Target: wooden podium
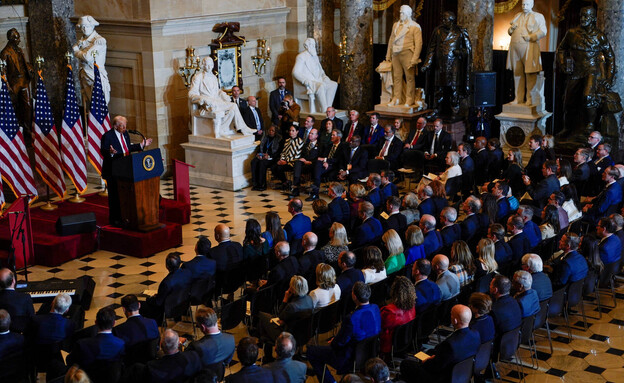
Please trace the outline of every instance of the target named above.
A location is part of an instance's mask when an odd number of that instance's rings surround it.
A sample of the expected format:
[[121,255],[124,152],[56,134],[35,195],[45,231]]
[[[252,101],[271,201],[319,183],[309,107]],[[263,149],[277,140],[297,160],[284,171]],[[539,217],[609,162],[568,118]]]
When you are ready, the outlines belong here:
[[127,224],[127,229],[144,232],[155,230],[165,226],[159,222],[159,199],[160,177],[164,171],[160,149],[159,148],[133,154],[113,161],[112,168],[112,175],[117,178],[122,220]]

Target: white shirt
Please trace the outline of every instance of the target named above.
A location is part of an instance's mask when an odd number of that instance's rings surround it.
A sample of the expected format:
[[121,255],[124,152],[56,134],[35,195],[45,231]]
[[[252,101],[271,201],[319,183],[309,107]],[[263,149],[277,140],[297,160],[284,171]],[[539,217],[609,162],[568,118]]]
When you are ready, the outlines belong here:
[[362,272],[364,275],[364,279],[365,283],[370,284],[378,282],[383,280],[387,278],[387,276],[385,268],[381,271],[377,273],[375,269],[363,269]]
[[327,289],[323,289],[319,287],[309,292],[309,294],[312,299],[315,309],[318,308],[325,307],[339,300],[341,296],[341,292],[340,288],[337,283],[333,288]]

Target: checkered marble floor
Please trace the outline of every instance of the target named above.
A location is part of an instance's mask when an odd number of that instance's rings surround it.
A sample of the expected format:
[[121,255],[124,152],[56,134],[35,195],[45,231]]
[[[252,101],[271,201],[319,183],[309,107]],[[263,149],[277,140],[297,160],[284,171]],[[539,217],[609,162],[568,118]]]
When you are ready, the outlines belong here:
[[[91,309],[86,313],[86,326],[93,324],[98,309],[109,305],[116,309],[119,324],[125,320],[119,304],[122,296],[130,293],[139,294],[148,289],[156,289],[159,282],[166,276],[165,256],[172,252],[178,253],[184,262],[194,257],[194,245],[199,235],[206,235],[214,242],[213,227],[219,223],[227,224],[231,229],[233,240],[243,241],[245,222],[248,218],[255,218],[264,226],[264,214],[270,210],[278,212],[284,224],[289,218],[287,207],[288,198],[279,191],[270,189],[263,192],[253,191],[249,188],[234,192],[191,186],[192,211],[190,224],[183,226],[183,244],[175,248],[141,259],[104,251],[98,251],[54,268],[39,266],[30,267],[28,272],[29,280],[36,281],[53,277],[67,279],[88,275],[94,278],[96,285]],[[545,330],[538,330],[537,343],[538,370],[524,367],[527,382],[549,383],[554,382],[624,382],[624,288],[618,288],[618,307],[611,309],[603,307],[603,314],[600,320],[594,303],[586,301],[585,309],[588,316],[588,330],[583,330],[582,317],[572,315],[571,320],[575,327],[572,331],[574,339],[569,343],[566,329],[562,318],[554,318],[553,346],[555,350],[551,356]],[[512,366],[501,365],[499,370],[507,380],[518,381],[519,375]],[[171,179],[161,180],[161,194],[166,198],[173,198],[173,188]],[[179,321],[174,328],[182,334],[193,334],[191,323]],[[237,341],[247,335],[246,327],[241,325],[233,331]],[[525,365],[530,365],[529,351],[522,349],[519,354]],[[313,216],[311,203],[304,202],[304,214]],[[606,294],[602,294],[601,303],[611,305],[612,301]],[[238,363],[234,363],[230,372],[235,372],[240,368]],[[89,185],[89,191],[98,190],[99,185]],[[312,383],[316,378],[308,378]],[[328,199],[326,195],[320,197]]]

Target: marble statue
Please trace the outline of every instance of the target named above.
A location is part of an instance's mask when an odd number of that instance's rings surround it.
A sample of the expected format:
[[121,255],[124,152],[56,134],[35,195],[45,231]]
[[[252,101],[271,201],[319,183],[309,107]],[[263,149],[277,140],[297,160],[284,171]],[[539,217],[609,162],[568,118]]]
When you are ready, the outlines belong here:
[[81,16],[77,25],[83,35],[73,47],[74,56],[80,61],[80,80],[83,98],[90,102],[94,80],[94,63],[98,65],[104,95],[107,105],[110,100],[110,85],[107,72],[105,68],[107,45],[106,39],[105,39],[95,31],[95,27],[100,24],[91,15]]
[[392,64],[392,62],[388,61],[382,61],[375,70],[378,74],[379,73],[382,85],[381,90],[380,101],[383,105],[389,103],[392,98],[393,92]]
[[394,106],[402,103],[405,107],[409,107],[414,104],[415,90],[415,69],[420,61],[420,55],[422,47],[422,33],[420,25],[412,19],[412,8],[408,5],[402,5],[400,8],[400,20],[394,23],[389,41],[385,60],[392,62],[393,92],[392,99],[388,106]]
[[512,103],[529,105],[533,105],[539,100],[533,100],[532,95],[536,88],[538,73],[542,71],[541,58],[539,44],[539,40],[547,34],[547,29],[544,16],[532,10],[534,4],[534,0],[522,0],[522,11],[515,15],[510,24],[508,32],[511,37],[507,59],[507,69],[513,70],[515,90],[515,98]]
[[580,26],[567,31],[556,52],[556,60],[559,70],[567,74],[567,80],[564,101],[564,130],[557,135],[564,141],[585,140],[591,131],[598,130],[597,120],[599,108],[606,102],[605,107],[610,108],[609,100],[613,98],[613,94],[610,90],[616,71],[616,66],[613,50],[605,34],[596,27],[596,10],[591,7],[583,7],[580,12]]
[[188,93],[188,97],[192,104],[198,105],[199,111],[199,116],[207,118],[212,118],[214,121],[214,129],[215,137],[218,138],[230,132],[230,127],[232,123],[243,135],[252,135],[257,131],[254,129],[250,129],[246,124],[237,105],[230,100],[230,96],[219,88],[219,83],[217,78],[212,72],[214,64],[211,58],[207,57],[201,61],[201,72],[196,73],[193,77],[191,86]]
[[0,58],[6,62],[6,78],[16,111],[16,116],[23,127],[28,141],[30,139],[31,121],[32,110],[30,85],[34,72],[32,68],[26,61],[25,56],[22,50],[19,46],[21,40],[19,32],[14,27],[7,32],[7,44],[0,53]]
[[320,63],[316,49],[316,41],[312,38],[307,38],[304,42],[304,48],[306,49],[298,54],[293,68],[292,73],[294,80],[294,96],[299,99],[307,97],[309,101],[309,113],[316,113],[317,110],[325,111],[327,108],[332,106],[337,88],[337,83],[329,78],[325,73]]
[[449,90],[449,101],[453,115],[459,114],[460,101],[468,95],[470,80],[472,49],[467,31],[456,24],[456,18],[454,12],[446,11],[442,15],[442,24],[434,29],[428,48],[427,54],[420,71],[425,72],[432,68],[436,68],[433,101],[432,107],[437,110],[441,107],[445,97],[445,90]]

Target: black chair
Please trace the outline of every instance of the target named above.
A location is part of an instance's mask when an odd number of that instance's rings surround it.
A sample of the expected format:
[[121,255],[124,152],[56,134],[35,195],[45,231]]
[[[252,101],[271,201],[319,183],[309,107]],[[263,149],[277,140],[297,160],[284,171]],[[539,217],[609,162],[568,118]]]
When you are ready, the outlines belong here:
[[154,338],[156,339],[147,340],[140,342],[130,346],[126,346],[125,354],[124,359],[124,363],[126,366],[130,366],[136,363],[142,363],[144,364],[152,360],[156,359],[157,349],[158,351],[159,338]]
[[225,372],[225,364],[222,362],[218,362],[213,364],[206,366],[204,370],[208,370],[216,375],[217,382],[221,382],[224,380]]
[[524,379],[524,375],[523,368],[521,360],[517,351],[520,343],[520,336],[521,326],[505,333],[503,333],[500,339],[499,350],[498,362],[511,362],[513,357],[515,357],[513,365],[514,364],[519,367],[521,376],[523,377],[522,380]]
[[325,307],[321,308],[312,315],[312,325],[314,330],[315,344],[319,345],[318,344],[318,338],[319,334],[327,333],[334,330],[338,322],[340,312],[339,311],[341,307],[337,301]]
[[417,314],[416,321],[415,341],[416,349],[420,351],[420,348],[424,342],[429,336],[437,327],[438,319],[436,315],[438,310],[439,305],[432,305],[422,312]]
[[535,315],[531,315],[522,319],[520,332],[521,336],[520,343],[528,346],[531,359],[531,365],[533,369],[537,369],[537,359],[535,354],[534,356],[534,345],[533,341],[534,339],[533,335],[535,319]]
[[314,335],[313,318],[312,312],[310,315],[305,316],[293,321],[286,324],[285,331],[291,333],[295,339],[298,351],[300,351],[311,340]]
[[249,281],[255,281],[263,278],[266,274],[268,270],[269,265],[267,257],[263,256],[259,256],[249,261],[246,270],[246,279]]
[[250,301],[251,311],[252,317],[257,317],[258,313],[263,312],[276,315],[277,313],[275,301],[279,298],[275,296],[275,285],[266,285],[254,292],[250,297]]
[[619,272],[620,262],[619,260],[605,265],[600,277],[599,287],[599,292],[606,288],[610,288],[613,302],[613,306],[604,306],[609,308],[613,308],[617,307],[617,302],[615,292],[615,277]]
[[408,350],[412,346],[413,340],[413,331],[415,323],[416,323],[414,319],[404,324],[398,326],[394,328],[392,335],[392,341],[391,358],[394,370],[396,370],[395,360],[394,362],[395,355],[401,355]]
[[[540,301],[540,311],[536,314],[534,323],[533,328],[533,337],[532,342],[534,346],[536,345],[535,338],[535,331],[543,327],[547,320],[548,313],[549,309],[549,304],[550,298]],[[551,355],[552,353],[552,341],[550,337],[550,333],[548,331],[548,338],[551,349]]]
[[227,295],[232,294],[239,289],[243,287],[246,281],[246,273],[245,275],[246,267],[243,265],[235,265],[230,269],[223,272],[217,273],[217,284],[216,282],[218,297],[219,299],[223,294]]
[[469,383],[472,378],[474,366],[474,357],[469,357],[453,366],[451,377],[451,383]]
[[354,356],[353,371],[351,372],[355,373],[358,371],[363,370],[366,362],[370,359],[378,356],[379,354],[380,344],[378,335],[376,335],[359,341],[356,345]]
[[542,241],[541,244],[538,254],[544,262],[548,261],[552,256],[555,251],[556,246],[558,242],[557,237],[553,237]]
[[436,315],[437,319],[436,333],[438,338],[438,343],[442,342],[439,329],[440,326],[445,326],[449,325],[451,320],[450,315],[452,307],[457,304],[457,296],[441,302],[437,309]]
[[388,296],[388,288],[387,279],[369,285],[371,289],[371,295],[369,301],[370,303],[375,304],[379,307],[385,306],[386,300]]
[[479,278],[475,283],[474,292],[487,293],[485,294],[489,293],[489,287],[495,273],[491,272]]
[[492,350],[493,346],[493,342],[486,342],[481,344],[477,353],[474,358],[475,360],[473,370],[473,376],[482,376],[490,364]]
[[[598,319],[602,319],[602,310],[599,291],[598,292],[599,276],[599,271],[590,268],[586,277],[583,289],[583,295],[587,296],[594,293],[594,298],[596,302],[597,308],[599,314]],[[595,317],[591,319],[596,319]]]
[[[557,316],[562,315],[565,305],[565,286],[558,289],[553,292],[553,295],[550,299],[548,306],[548,314],[546,320],[546,327],[549,340],[551,348],[551,354],[553,353],[551,337],[550,330],[550,318]],[[570,335],[570,341],[572,340]]]
[[173,291],[165,298],[163,319],[162,324],[163,329],[167,327],[166,319],[171,318],[176,319],[186,315],[190,316],[194,329],[195,327],[194,319],[191,311],[190,300],[190,296],[191,284],[179,289]]
[[215,282],[213,277],[207,277],[209,278],[195,280],[191,285],[190,292],[189,291],[191,305],[195,306],[202,305],[208,305],[213,293]]
[[28,365],[24,354],[21,352],[7,356],[0,360],[0,381],[5,382],[30,382]]
[[566,322],[569,328],[569,318],[570,309],[575,306],[580,305],[583,320],[584,324],[584,329],[587,330],[587,320],[585,314],[583,299],[584,278],[580,280],[569,284],[568,284],[566,292],[566,310],[563,311],[566,317]]
[[84,368],[85,371],[90,378],[93,383],[118,383],[121,377],[123,365],[122,361],[118,360],[97,360],[89,366]]
[[227,331],[236,327],[242,322],[245,317],[246,313],[246,305],[247,303],[246,296],[242,296],[242,297],[229,303],[224,305],[221,309],[221,327],[222,331]]

